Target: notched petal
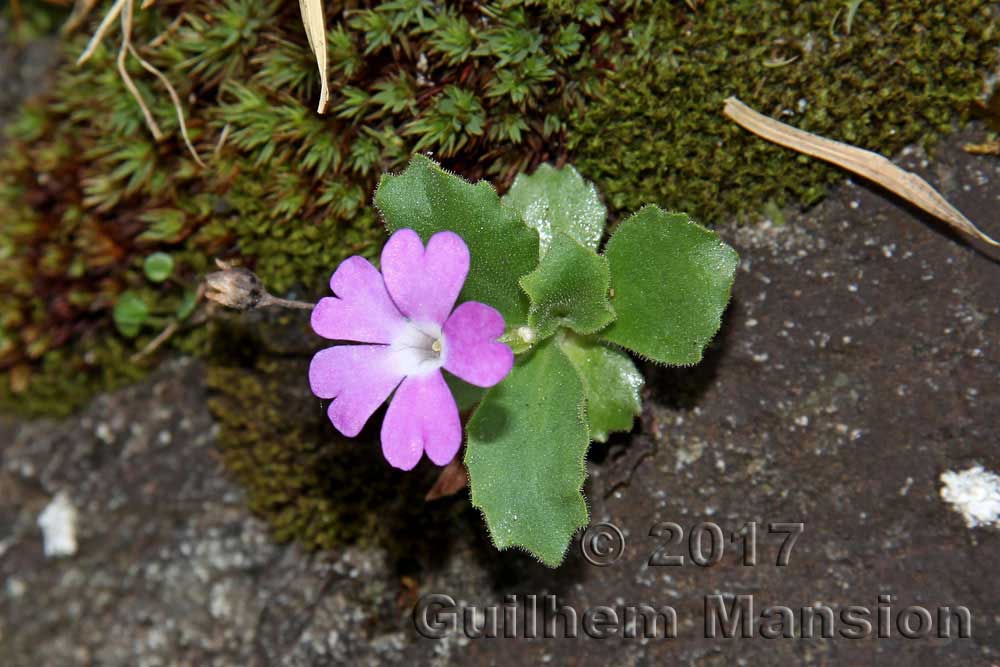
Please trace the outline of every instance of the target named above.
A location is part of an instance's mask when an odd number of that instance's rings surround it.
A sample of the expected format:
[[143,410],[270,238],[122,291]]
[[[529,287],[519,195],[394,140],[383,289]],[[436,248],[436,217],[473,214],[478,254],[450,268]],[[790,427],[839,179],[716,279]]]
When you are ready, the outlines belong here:
[[318,397],[333,400],[328,409],[328,416],[335,427],[345,436],[352,437],[357,435],[374,412],[389,396],[404,377],[394,369],[393,356],[389,347],[378,345],[342,345],[321,350],[314,355],[309,368],[309,381],[312,392]]
[[393,234],[383,249],[381,263],[384,280],[391,298],[402,313],[413,320],[431,322],[441,326],[451,312],[464,284],[469,270],[470,256],[467,246],[460,236],[450,231],[439,232],[431,236],[425,248],[418,234],[411,229],[402,229]]
[[342,262],[331,278],[330,285],[336,296],[321,299],[312,312],[311,321],[313,330],[319,335],[329,339],[368,343],[390,344],[407,323],[388,294],[382,277],[372,264],[362,257],[354,256]]
[[387,461],[395,467],[408,471],[417,465],[424,450],[432,462],[442,467],[453,460],[462,444],[462,429],[457,405],[439,370],[424,376],[406,378],[393,397],[383,423],[381,434],[383,453]]
[[445,344],[445,369],[469,383],[481,387],[490,387],[500,382],[512,370],[514,355],[508,345],[496,341],[504,333],[505,325],[502,315],[492,307],[478,302],[467,302],[460,305],[446,322],[443,328]]

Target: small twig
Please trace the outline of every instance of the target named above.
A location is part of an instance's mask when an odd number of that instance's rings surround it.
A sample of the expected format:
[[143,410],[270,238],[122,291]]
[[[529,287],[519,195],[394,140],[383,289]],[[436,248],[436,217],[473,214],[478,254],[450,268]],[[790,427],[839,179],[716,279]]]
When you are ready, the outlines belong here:
[[104,17],[82,53],[78,58],[76,62],[77,66],[81,65],[90,59],[96,49],[121,12],[126,0],[116,0]]
[[757,113],[734,97],[725,100],[724,114],[745,129],[769,141],[804,154],[826,161],[870,180],[944,221],[959,231],[995,247],[1000,247],[999,243],[981,231],[967,218],[922,178],[897,166],[882,155],[806,132]]
[[161,73],[156,67],[149,63],[140,56],[130,43],[128,47],[129,52],[133,55],[144,69],[157,77],[166,88],[174,106],[178,120],[180,131],[183,139],[190,153],[193,157],[197,164],[203,168],[207,168],[206,164],[202,161],[195,149],[189,137],[185,122],[183,109],[178,94],[166,76]]
[[131,356],[130,361],[134,363],[151,354],[164,344],[179,328],[179,321],[173,320],[153,339],[141,350]]
[[186,18],[186,14],[181,13],[157,36],[147,44],[147,48],[156,48],[160,46],[165,42],[176,27]]
[[[174,319],[165,327],[163,331],[152,340],[141,350],[132,355],[130,360],[134,363],[151,354],[158,349],[174,335],[179,328],[182,321],[181,319]],[[200,283],[195,294],[194,300],[196,304],[200,302],[204,296],[205,292],[205,285]],[[194,322],[195,317],[188,320]]]
[[146,123],[154,137],[155,141],[160,141],[163,136],[161,131],[140,93],[127,71],[126,62],[126,57],[131,47],[131,34],[134,0],[122,0],[124,4],[121,13],[122,42],[117,59],[117,67],[124,84],[138,104],[144,116]]
[[97,0],[76,0],[73,11],[71,15],[61,28],[61,32],[64,36],[73,33],[87,18],[97,3]]

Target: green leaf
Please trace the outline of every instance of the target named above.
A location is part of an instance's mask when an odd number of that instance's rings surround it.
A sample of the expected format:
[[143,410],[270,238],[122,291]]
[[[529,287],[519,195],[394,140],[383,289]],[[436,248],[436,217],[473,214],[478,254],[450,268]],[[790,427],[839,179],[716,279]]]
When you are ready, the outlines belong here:
[[533,272],[521,278],[521,285],[530,298],[529,326],[536,330],[536,338],[540,340],[552,335],[558,326],[566,326],[581,334],[593,333],[607,326],[616,316],[608,300],[609,272],[607,260],[560,231],[554,235],[549,250]]
[[557,169],[548,164],[543,164],[531,175],[519,174],[503,200],[504,204],[517,210],[529,226],[538,230],[540,239],[540,251],[544,256],[556,232],[564,232],[587,248],[596,250],[604,232],[606,217],[606,210],[593,184],[584,180],[572,166]]
[[490,390],[468,423],[468,443],[465,461],[469,471],[472,503],[483,512],[493,540],[499,550],[514,546],[523,547],[551,568],[561,562],[572,535],[588,522],[588,508],[581,491],[585,476],[585,456],[590,440],[585,420],[583,386],[572,365],[552,339],[518,360],[509,377]]
[[179,320],[183,320],[190,316],[196,307],[197,305],[197,293],[193,290],[187,289],[182,298],[181,302],[176,311],[176,316]]
[[496,193],[488,183],[480,182],[474,185],[442,169],[428,158],[417,154],[403,174],[383,176],[375,193],[375,203],[382,213],[390,233],[406,227],[415,230],[425,242],[436,232],[449,229],[461,236],[469,247],[471,258],[470,271],[459,300],[480,301],[500,310],[508,326],[526,323],[528,310],[528,300],[518,284],[518,279],[535,268],[538,260],[538,238],[536,232],[524,225],[515,211],[502,206]]
[[112,315],[116,326],[121,334],[130,338],[136,336],[149,316],[149,308],[143,299],[133,292],[127,291],[120,295],[114,307]]
[[714,233],[695,223],[684,213],[668,213],[654,206],[647,206],[622,223],[608,243],[605,252],[611,271],[612,303],[618,318],[603,334],[604,338],[660,363],[687,365],[700,361],[704,347],[720,328],[722,314],[728,302],[738,260],[738,254]]
[[566,335],[559,338],[560,347],[577,371],[584,387],[587,404],[587,417],[592,438],[604,443],[611,432],[631,430],[634,418],[641,413],[640,389],[644,383],[644,378],[627,354],[595,340],[571,335]]
[[174,266],[174,262],[171,256],[162,252],[155,252],[145,258],[143,267],[145,275],[150,281],[159,283],[165,281],[172,273]]

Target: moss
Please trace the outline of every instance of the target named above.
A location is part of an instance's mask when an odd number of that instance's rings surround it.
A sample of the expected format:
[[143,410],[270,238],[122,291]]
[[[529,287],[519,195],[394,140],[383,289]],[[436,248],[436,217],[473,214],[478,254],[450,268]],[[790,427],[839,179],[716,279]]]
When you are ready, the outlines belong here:
[[[9,140],[0,163],[0,218],[12,222],[0,228],[0,284],[13,298],[0,303],[0,371],[17,369],[18,405],[29,404],[37,382],[49,384],[41,370],[50,351],[77,349],[89,333],[115,337],[109,315],[122,292],[141,293],[161,316],[132,341],[119,340],[126,358],[162,328],[172,302],[183,299],[216,256],[236,256],[253,265],[271,290],[321,289],[333,266],[350,254],[375,255],[384,235],[368,202],[377,177],[384,170],[401,168],[413,151],[430,151],[454,170],[471,177],[493,176],[501,182],[541,161],[561,158],[568,114],[592,91],[615,43],[616,15],[607,7],[558,3],[441,4],[423,0],[327,3],[332,78],[331,113],[320,117],[313,110],[318,85],[296,5],[254,0],[164,0],[137,14],[132,37],[146,57],[173,81],[184,104],[191,139],[210,167],[200,170],[181,142],[173,106],[157,81],[131,60],[129,70],[166,137],[158,143],[149,136],[140,109],[123,84],[114,65],[115,30],[84,68],[70,65],[86,41],[83,35],[68,43],[51,93],[29,105],[7,132]],[[174,279],[157,288],[142,276],[142,259],[154,252],[170,252],[176,267]],[[190,336],[177,336],[173,344],[198,351]],[[628,14],[632,3],[611,3]]]
[[799,3],[747,0],[697,2],[695,11],[681,3],[657,3],[630,27],[630,49],[615,60],[617,70],[606,80],[598,96],[574,117],[570,143],[577,168],[596,182],[615,210],[628,211],[651,201],[711,221],[755,216],[766,204],[813,203],[824,194],[826,184],[844,177],[842,172],[762,141],[726,120],[721,113],[723,99],[733,94],[754,108],[807,130],[891,155],[911,142],[930,142],[966,115],[971,101],[981,93],[983,75],[995,65],[1000,44],[996,4],[965,0],[940,4],[911,0],[882,3],[829,1]]
[[86,401],[92,399],[97,392],[112,389],[141,378],[146,372],[146,367],[129,361],[132,347],[115,336],[99,335],[88,335],[69,345],[51,350],[35,365],[16,365],[9,370],[4,382],[0,383],[0,409],[24,416],[64,416]]

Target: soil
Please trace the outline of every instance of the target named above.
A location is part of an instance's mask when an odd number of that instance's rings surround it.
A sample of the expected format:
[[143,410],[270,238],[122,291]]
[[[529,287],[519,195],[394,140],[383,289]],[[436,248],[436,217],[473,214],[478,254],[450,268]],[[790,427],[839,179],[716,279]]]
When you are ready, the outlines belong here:
[[[978,465],[1000,469],[1000,344],[1000,263],[884,193],[846,181],[825,202],[805,213],[788,212],[786,225],[720,226],[719,231],[744,258],[722,332],[702,364],[692,369],[647,368],[644,411],[634,430],[592,450],[587,489],[594,523],[615,523],[627,541],[622,557],[604,568],[587,563],[576,540],[561,568],[550,571],[522,553],[492,551],[481,529],[461,533],[435,561],[404,569],[380,547],[359,547],[309,554],[294,545],[275,544],[219,463],[200,363],[174,358],[141,383],[101,397],[67,420],[0,420],[0,657],[3,665],[237,666],[367,664],[623,665],[828,664],[988,665],[1000,663],[1000,530],[970,527],[939,497],[941,472]],[[416,600],[434,592],[481,609],[516,596],[553,594],[580,614],[599,605],[671,605],[678,615],[677,638],[548,639],[472,639],[459,632],[437,640],[418,635],[412,613]],[[894,615],[909,605],[967,607],[972,617],[971,637],[905,639],[894,626],[888,639],[705,638],[705,596],[753,595],[757,606],[863,605],[874,613],[885,594]],[[914,149],[898,161],[926,175],[950,200],[996,237],[1000,234],[1000,159],[966,155],[960,146],[983,135],[977,128],[950,137],[930,160]],[[78,509],[78,551],[68,558],[44,558],[37,515],[61,491]],[[720,562],[702,567],[691,562],[687,535],[701,522],[716,523],[724,533]],[[786,566],[774,564],[783,535],[767,531],[773,521],[804,525]],[[759,563],[749,567],[729,535],[756,521]],[[671,544],[663,525],[671,521],[686,531],[681,546]],[[664,555],[686,555],[683,566],[650,566]]]

